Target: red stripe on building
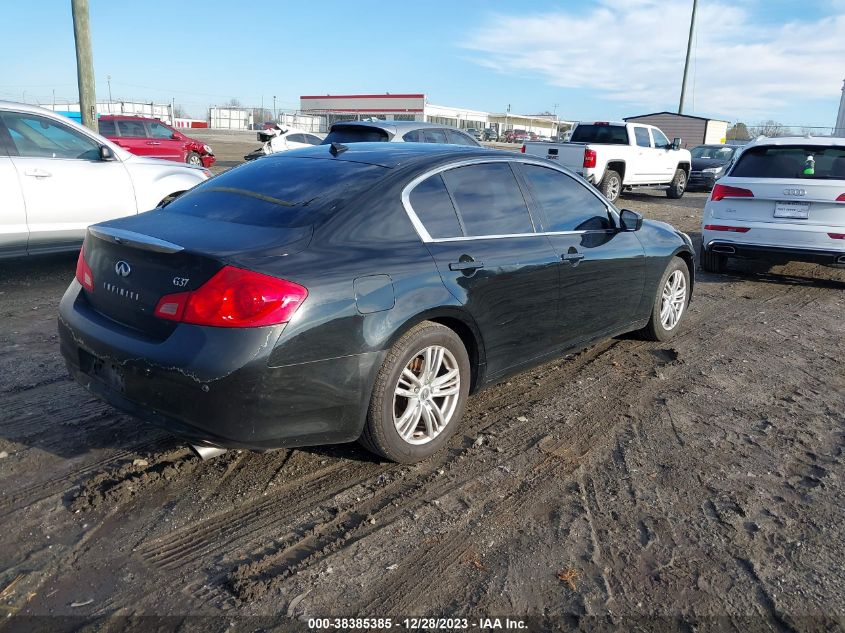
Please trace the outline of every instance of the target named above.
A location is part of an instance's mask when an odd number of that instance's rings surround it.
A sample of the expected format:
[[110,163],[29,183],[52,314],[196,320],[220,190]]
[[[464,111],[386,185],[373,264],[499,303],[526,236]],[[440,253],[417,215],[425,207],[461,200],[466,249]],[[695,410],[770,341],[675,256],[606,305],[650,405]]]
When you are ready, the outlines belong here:
[[366,94],[362,95],[329,95],[307,96],[301,96],[300,99],[309,99],[313,100],[318,99],[358,99],[399,98],[424,98],[425,94]]
[[338,112],[361,113],[379,112],[388,113],[403,113],[424,112],[424,109],[414,108],[403,109],[399,108],[376,108],[362,107],[360,108],[318,108],[311,110],[304,110],[302,111],[317,112],[330,112],[334,113]]

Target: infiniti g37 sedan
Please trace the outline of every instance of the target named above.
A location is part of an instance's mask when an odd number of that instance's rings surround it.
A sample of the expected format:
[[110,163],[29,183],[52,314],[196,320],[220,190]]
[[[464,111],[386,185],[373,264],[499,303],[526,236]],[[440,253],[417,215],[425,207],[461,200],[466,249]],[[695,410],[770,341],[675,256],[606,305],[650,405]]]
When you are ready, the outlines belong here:
[[667,224],[645,220],[633,211],[619,211],[579,177],[543,159],[485,149],[428,144],[355,143],[296,150],[239,166],[198,186],[161,209],[89,227],[75,277],[60,303],[59,327],[62,353],[75,380],[115,407],[162,426],[199,447],[266,449],[359,440],[379,455],[401,462],[418,461],[441,449],[459,425],[469,393],[516,372],[602,339],[638,329],[651,339],[666,340],[678,330],[692,292],[693,259],[690,239]]

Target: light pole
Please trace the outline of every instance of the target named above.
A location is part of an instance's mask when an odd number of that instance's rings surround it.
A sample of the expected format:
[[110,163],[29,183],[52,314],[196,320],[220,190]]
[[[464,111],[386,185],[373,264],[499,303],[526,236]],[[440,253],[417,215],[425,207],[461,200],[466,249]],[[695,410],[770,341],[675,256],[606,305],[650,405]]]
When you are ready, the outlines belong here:
[[112,100],[112,95],[110,82],[111,80],[111,75],[107,75],[107,80],[109,97],[109,101],[111,104]]
[[686,89],[689,65],[691,56],[696,16],[697,0],[693,0],[692,12],[691,17],[687,50],[680,97],[678,109],[678,114],[683,114],[684,101]]
[[274,94],[273,99],[273,117],[274,123],[277,119],[276,104],[276,97]]

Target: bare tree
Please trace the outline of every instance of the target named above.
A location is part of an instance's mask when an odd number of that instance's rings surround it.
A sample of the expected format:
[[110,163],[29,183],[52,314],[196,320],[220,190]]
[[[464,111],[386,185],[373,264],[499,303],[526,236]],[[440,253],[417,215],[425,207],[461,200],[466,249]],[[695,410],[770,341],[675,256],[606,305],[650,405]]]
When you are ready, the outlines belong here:
[[177,118],[191,118],[189,114],[181,104],[176,104],[174,108],[174,116]]
[[235,108],[239,109],[243,107],[240,101],[236,98],[232,98],[227,102],[225,103],[223,107],[230,108]]
[[727,130],[726,139],[729,140],[746,140],[750,138],[749,131],[745,123],[741,122],[738,122],[733,125]]
[[783,124],[770,119],[762,122],[757,125],[750,128],[751,136],[754,137],[761,136],[772,137],[778,137],[786,135],[787,129]]

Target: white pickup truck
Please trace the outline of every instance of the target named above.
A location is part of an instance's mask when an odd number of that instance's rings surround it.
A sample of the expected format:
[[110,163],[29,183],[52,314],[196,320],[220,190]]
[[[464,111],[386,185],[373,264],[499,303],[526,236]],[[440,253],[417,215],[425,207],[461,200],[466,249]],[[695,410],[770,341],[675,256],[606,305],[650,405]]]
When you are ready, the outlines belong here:
[[636,187],[664,187],[669,198],[681,198],[685,190],[691,164],[690,151],[680,148],[681,139],[677,138],[671,143],[659,129],[653,126],[633,123],[599,122],[577,123],[568,143],[526,142],[521,149],[523,153],[539,156],[553,160],[579,174],[597,187],[608,200],[614,202],[623,190],[629,190]]

